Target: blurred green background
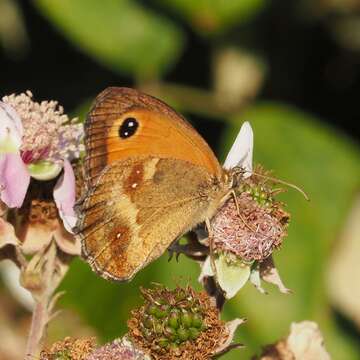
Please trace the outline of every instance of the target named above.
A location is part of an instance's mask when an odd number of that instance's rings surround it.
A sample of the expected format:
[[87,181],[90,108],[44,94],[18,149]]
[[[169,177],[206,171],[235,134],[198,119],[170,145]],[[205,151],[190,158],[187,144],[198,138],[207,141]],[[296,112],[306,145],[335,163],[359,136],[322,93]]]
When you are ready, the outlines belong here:
[[[240,0],[36,0],[28,2],[0,0],[0,82],[2,95],[31,89],[37,100],[56,99],[74,116],[84,116],[89,103],[101,90],[110,85],[138,87],[165,100],[184,113],[223,160],[243,121],[250,120],[255,132],[255,161],[274,171],[278,177],[298,184],[310,194],[311,202],[307,202],[296,192],[290,191],[282,196],[292,217],[289,234],[281,250],[275,254],[275,261],[286,285],[294,291],[292,295],[279,294],[274,287],[267,287],[269,295],[262,295],[249,284],[225,306],[223,318],[246,317],[249,321],[238,330],[236,339],[245,344],[247,348],[225,355],[224,359],[248,359],[265,345],[274,342],[288,333],[291,322],[308,319],[317,321],[324,335],[327,348],[335,360],[360,359],[360,294],[358,282],[359,262],[339,264],[345,275],[341,278],[332,265],[345,242],[342,235],[360,187],[360,133],[358,100],[360,87],[360,6],[357,0],[300,0],[296,1]],[[148,286],[153,281],[171,286],[178,282],[185,284],[189,282],[198,288],[199,265],[184,258],[168,263],[166,254],[140,273],[129,284],[113,284],[100,279],[80,260],[74,261],[61,287],[66,292],[59,306],[65,309],[59,320],[67,321],[66,311],[81,319],[72,326],[49,328],[53,339],[67,334],[78,335],[83,327],[92,328],[102,342],[117,337],[126,332],[126,322],[130,309],[141,303],[138,286]],[[359,296],[353,307],[348,307],[349,288],[355,288],[351,296]],[[0,296],[10,296],[2,284]]]

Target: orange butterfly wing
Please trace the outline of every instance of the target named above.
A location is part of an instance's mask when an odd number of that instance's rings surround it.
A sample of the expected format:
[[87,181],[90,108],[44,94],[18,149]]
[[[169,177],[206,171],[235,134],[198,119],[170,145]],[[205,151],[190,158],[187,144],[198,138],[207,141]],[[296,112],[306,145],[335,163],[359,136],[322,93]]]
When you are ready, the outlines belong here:
[[[203,139],[185,119],[164,103],[157,99],[133,89],[112,87],[99,94],[85,124],[85,136],[87,157],[85,165],[90,183],[93,185],[104,167],[118,160],[126,159],[133,156],[156,156],[160,158],[168,158],[184,160],[203,167],[211,174],[221,177],[222,169],[217,159],[208,145]],[[135,134],[127,138],[120,138],[119,133],[121,125],[126,119],[136,119],[138,126]]]
[[89,192],[79,204],[79,214],[78,231],[82,240],[83,255],[95,271],[105,278],[116,280],[127,280],[133,277],[136,272],[148,263],[161,255],[173,241],[199,223],[210,217],[228,189],[224,182],[224,172],[210,148],[197,132],[178,114],[161,101],[132,89],[122,88],[108,88],[98,96],[86,122],[86,134],[85,139],[87,155],[85,163],[85,173]]

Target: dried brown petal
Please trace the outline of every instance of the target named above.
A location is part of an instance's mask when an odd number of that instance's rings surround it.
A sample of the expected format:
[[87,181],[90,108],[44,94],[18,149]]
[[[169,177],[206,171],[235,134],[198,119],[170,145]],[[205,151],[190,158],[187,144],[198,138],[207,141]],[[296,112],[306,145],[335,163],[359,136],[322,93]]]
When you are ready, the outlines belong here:
[[16,238],[14,227],[9,223],[0,217],[0,260],[8,259],[14,262],[18,267],[22,267],[24,263],[24,259],[20,251],[20,246],[21,244],[17,237]]
[[[22,209],[14,213],[14,220],[17,224],[16,228],[19,238],[22,243],[22,252],[26,254],[33,254],[41,251],[48,246],[52,239],[55,239],[57,245],[64,253],[75,256],[80,254],[80,242],[71,234],[66,231],[60,218],[55,204],[53,200],[34,198],[31,196],[39,196],[34,190],[35,194],[30,193]],[[32,188],[38,184],[37,182]]]
[[279,273],[275,266],[272,256],[269,257],[259,264],[260,276],[263,280],[269,283],[276,285],[280,291],[280,292],[285,293],[291,293],[290,289],[286,288],[280,277]]

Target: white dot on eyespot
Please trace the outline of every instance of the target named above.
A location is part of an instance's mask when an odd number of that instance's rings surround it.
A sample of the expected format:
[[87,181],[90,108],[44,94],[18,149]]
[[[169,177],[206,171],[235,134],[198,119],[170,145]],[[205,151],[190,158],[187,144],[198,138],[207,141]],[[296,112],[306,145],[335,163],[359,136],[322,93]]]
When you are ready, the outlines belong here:
[[121,233],[117,233],[116,237],[118,240],[121,236]]
[[128,125],[129,127],[133,127],[135,125],[134,122],[133,123],[132,121],[128,123]]
[[132,188],[136,188],[138,184],[136,183],[135,183],[131,185]]
[[126,132],[125,131],[124,136],[128,136],[129,134],[130,133]]

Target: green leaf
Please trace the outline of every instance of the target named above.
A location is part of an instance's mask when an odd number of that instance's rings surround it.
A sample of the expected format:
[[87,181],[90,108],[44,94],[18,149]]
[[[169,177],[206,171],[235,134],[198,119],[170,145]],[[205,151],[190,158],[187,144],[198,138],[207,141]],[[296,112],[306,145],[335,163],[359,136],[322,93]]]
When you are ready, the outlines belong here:
[[[299,193],[291,189],[282,198],[292,216],[288,236],[281,250],[275,254],[275,261],[284,281],[295,292],[290,295],[279,294],[272,286],[266,287],[270,294],[266,296],[260,293],[248,283],[227,305],[227,317],[244,316],[250,320],[243,326],[238,340],[246,344],[248,349],[244,351],[244,358],[259,350],[261,345],[272,343],[288,334],[291,321],[314,320],[318,322],[325,338],[326,346],[334,359],[358,359],[360,354],[359,344],[355,344],[337,325],[329,303],[325,283],[327,262],[333,245],[351,204],[354,191],[360,184],[360,149],[338,130],[328,127],[318,119],[291,107],[270,103],[264,103],[253,107],[241,115],[233,117],[234,126],[228,130],[224,139],[224,155],[229,148],[244,120],[249,121],[254,128],[254,149],[255,163],[260,163],[268,169],[273,169],[275,176],[302,186],[312,198],[310,202],[305,201]],[[237,359],[236,355],[229,354],[225,359]]]
[[121,73],[134,75],[138,77],[153,77],[163,73],[176,61],[181,51],[183,42],[183,34],[174,24],[142,7],[133,1],[127,0],[39,0],[34,2],[42,13],[52,22],[77,46],[102,63]]
[[242,24],[251,20],[266,6],[266,0],[196,0],[158,0],[162,5],[171,8],[182,15],[194,28],[202,33],[217,33],[225,30],[234,25]]

